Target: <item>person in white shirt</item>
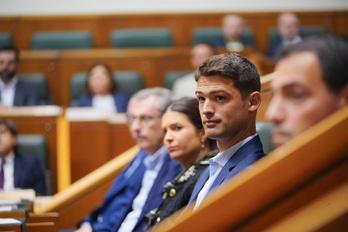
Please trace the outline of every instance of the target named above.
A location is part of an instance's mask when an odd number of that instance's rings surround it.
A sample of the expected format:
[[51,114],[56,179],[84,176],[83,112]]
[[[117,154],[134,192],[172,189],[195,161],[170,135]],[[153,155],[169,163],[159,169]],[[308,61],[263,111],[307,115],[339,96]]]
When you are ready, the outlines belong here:
[[37,89],[33,86],[29,85],[18,79],[17,74],[18,65],[19,61],[19,53],[17,49],[11,46],[0,47],[0,108],[4,107],[25,106],[33,106],[39,104],[39,95]]
[[220,54],[222,55],[213,56],[203,63],[195,73],[195,78],[197,82],[196,96],[199,102],[199,109],[206,135],[209,139],[216,139],[219,154],[209,160],[209,167],[202,173],[195,186],[189,202],[193,203],[196,198],[195,209],[199,207],[210,191],[215,191],[219,188],[223,188],[223,183],[230,178],[243,170],[265,155],[259,137],[256,133],[256,128],[255,123],[257,110],[261,102],[260,85],[260,78],[257,69],[253,63],[244,57],[234,53]]
[[[195,97],[195,91],[197,84],[194,78],[194,72],[192,72],[176,80],[173,85],[172,92],[173,90],[173,94],[176,98],[187,97]],[[202,43],[196,45],[192,47],[190,61],[193,68],[195,70],[206,60],[210,57],[214,55],[214,51],[212,47],[211,46],[207,44]]]

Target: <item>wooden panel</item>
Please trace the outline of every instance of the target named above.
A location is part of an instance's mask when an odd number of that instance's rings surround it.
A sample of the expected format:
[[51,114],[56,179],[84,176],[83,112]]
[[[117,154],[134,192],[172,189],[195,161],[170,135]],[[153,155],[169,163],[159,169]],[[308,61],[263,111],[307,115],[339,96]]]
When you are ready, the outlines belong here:
[[111,159],[112,154],[111,149],[109,127],[107,122],[97,121],[93,121],[89,122],[70,122],[70,133],[71,155],[71,184],[94,170]]
[[109,158],[113,158],[118,155],[127,150],[131,147],[136,145],[136,143],[129,132],[128,125],[124,123],[123,124],[119,123],[118,124],[110,123],[109,128],[110,126],[111,134],[111,157]]
[[62,105],[62,98],[61,100],[62,90],[58,87],[62,86],[60,75],[59,60],[58,61],[59,56],[59,52],[55,51],[43,51],[39,52],[21,51],[20,54],[20,61],[19,66],[18,73],[36,73],[40,72],[46,75],[48,88],[48,92],[49,96],[53,102],[53,104]]
[[53,222],[38,222],[36,223],[27,223],[26,226],[26,232],[44,232],[42,231],[49,232],[55,232],[58,230]]

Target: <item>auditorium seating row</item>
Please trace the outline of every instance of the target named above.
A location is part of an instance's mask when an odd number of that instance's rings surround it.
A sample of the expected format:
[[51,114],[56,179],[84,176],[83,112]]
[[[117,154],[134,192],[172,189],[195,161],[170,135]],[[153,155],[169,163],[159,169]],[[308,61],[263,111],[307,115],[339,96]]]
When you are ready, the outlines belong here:
[[[223,16],[232,12],[211,13],[180,13],[132,14],[96,15],[77,15],[35,16],[12,16],[0,17],[0,32],[6,32],[12,35],[13,43],[21,50],[27,50],[31,49],[31,39],[35,33],[48,32],[60,32],[64,31],[73,32],[81,32],[89,34],[89,36],[84,35],[81,37],[89,37],[87,44],[94,48],[109,48],[114,45],[110,43],[111,35],[115,32],[121,32],[126,29],[135,29],[135,33],[138,29],[153,28],[162,28],[170,34],[172,39],[172,46],[177,47],[186,47],[190,46],[194,43],[193,36],[195,30],[204,29],[208,29],[209,33],[221,34],[221,20]],[[245,27],[253,33],[251,35],[262,54],[265,54],[269,41],[268,33],[270,29],[275,27],[277,18],[280,12],[234,12],[245,18]],[[348,21],[348,16],[347,11],[304,11],[294,12],[299,16],[302,26],[318,26],[326,28],[329,32],[344,34],[348,34],[348,30],[346,26]]]
[[[109,38],[109,48],[120,48],[159,47],[173,47],[174,45],[172,32],[167,28],[134,28],[130,29],[119,29],[111,32]],[[93,37],[91,32],[87,31],[40,31],[33,34],[30,40],[30,50],[44,50],[67,49],[89,49],[93,48]],[[201,27],[193,29],[190,36],[191,40],[191,45],[202,43],[214,44],[214,42],[223,40],[223,33],[221,27]],[[329,32],[327,28],[322,26],[303,26],[300,31],[301,37],[306,37],[310,35]],[[268,31],[268,44],[271,46],[279,41],[280,36],[278,32],[275,28],[270,28]],[[255,44],[254,37],[254,31],[250,28],[245,28],[242,33],[242,41],[246,41],[250,44]],[[10,32],[2,32],[0,35],[0,46],[13,45],[13,40]]]

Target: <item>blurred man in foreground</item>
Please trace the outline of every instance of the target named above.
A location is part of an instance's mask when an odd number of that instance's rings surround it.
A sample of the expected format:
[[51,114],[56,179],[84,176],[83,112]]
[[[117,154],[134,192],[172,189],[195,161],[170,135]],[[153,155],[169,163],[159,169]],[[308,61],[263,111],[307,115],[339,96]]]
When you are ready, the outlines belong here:
[[348,38],[342,36],[329,34],[316,36],[306,39],[302,42],[288,47],[282,52],[281,57],[275,68],[275,77],[271,84],[273,92],[273,96],[266,113],[266,118],[275,123],[272,135],[272,142],[275,147],[280,146],[331,114],[348,104]]

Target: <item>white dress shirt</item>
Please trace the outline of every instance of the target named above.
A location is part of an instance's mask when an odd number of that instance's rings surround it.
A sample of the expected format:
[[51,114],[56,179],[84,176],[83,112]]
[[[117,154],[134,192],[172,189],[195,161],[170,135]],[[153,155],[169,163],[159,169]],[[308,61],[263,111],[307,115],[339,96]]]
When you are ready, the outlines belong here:
[[194,210],[196,210],[208,193],[212,185],[221,171],[228,161],[239,149],[257,135],[255,133],[255,135],[247,137],[247,138],[241,141],[225,151],[217,154],[216,156],[210,159],[209,160],[209,177],[208,179],[199,193],[197,197],[197,200],[195,205]]
[[146,157],[143,161],[146,169],[142,181],[142,185],[140,190],[138,194],[133,201],[132,207],[132,211],[130,211],[119,228],[118,232],[129,232],[133,231],[134,227],[135,227],[143,208],[148,197],[148,195],[161,168],[165,157],[167,152],[166,147],[163,147],[156,152],[156,153],[151,156]]
[[97,109],[112,112],[117,112],[117,111],[114,98],[111,94],[107,94],[109,95],[101,96],[93,96],[92,101],[92,106]]
[[[14,182],[14,153],[12,152],[11,154],[5,157],[4,172],[4,186],[3,190],[6,191],[11,191],[15,189]],[[0,166],[2,163],[2,159],[0,159]]]
[[13,107],[14,103],[15,92],[15,88],[18,81],[18,80],[15,76],[6,86],[0,78],[0,86],[1,100],[2,104],[8,107]]

